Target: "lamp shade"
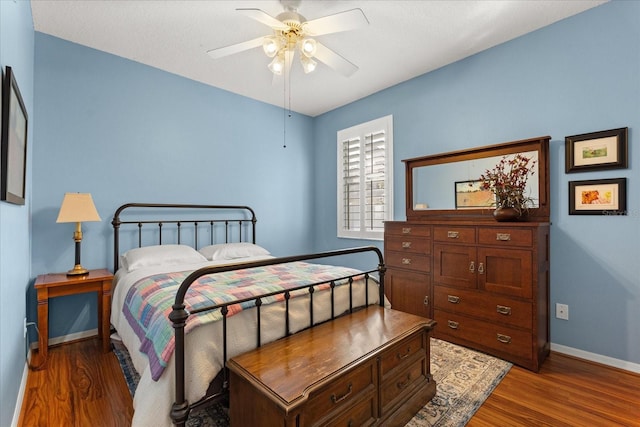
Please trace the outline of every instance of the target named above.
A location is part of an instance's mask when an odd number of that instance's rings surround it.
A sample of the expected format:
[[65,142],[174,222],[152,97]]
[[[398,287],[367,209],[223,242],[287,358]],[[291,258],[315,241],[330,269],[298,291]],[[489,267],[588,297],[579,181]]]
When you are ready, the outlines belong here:
[[274,74],[279,75],[281,75],[283,71],[284,67],[284,59],[283,55],[278,54],[280,55],[275,56],[274,58],[268,66],[269,70],[271,70]]
[[101,220],[95,206],[90,193],[66,193],[63,199],[56,223],[77,222],[84,222],[101,221]]
[[301,53],[308,58],[310,58],[315,55],[317,48],[317,43],[314,39],[308,38],[306,38],[301,41],[300,46]]
[[301,56],[300,60],[304,71],[307,74],[314,71],[318,63],[311,58],[305,56]]

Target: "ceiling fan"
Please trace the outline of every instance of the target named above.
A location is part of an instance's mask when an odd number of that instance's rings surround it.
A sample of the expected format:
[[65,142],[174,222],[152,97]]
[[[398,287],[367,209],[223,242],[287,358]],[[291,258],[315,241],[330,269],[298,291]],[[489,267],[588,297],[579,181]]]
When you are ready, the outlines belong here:
[[216,59],[261,46],[268,57],[273,58],[267,67],[276,75],[289,72],[296,51],[299,52],[300,62],[305,73],[309,73],[315,70],[317,64],[316,59],[345,76],[349,77],[358,70],[357,66],[315,39],[318,36],[361,28],[367,26],[369,22],[361,9],[354,9],[307,21],[305,17],[296,12],[301,0],[279,0],[285,11],[274,17],[259,9],[253,8],[240,8],[236,10],[248,17],[272,28],[273,34],[232,45],[211,50],[207,52],[212,58]]

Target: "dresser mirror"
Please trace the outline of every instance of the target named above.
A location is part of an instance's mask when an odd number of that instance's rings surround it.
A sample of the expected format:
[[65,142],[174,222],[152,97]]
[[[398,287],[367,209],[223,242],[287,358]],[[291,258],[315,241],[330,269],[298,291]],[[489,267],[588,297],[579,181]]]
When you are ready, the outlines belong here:
[[492,169],[505,156],[510,157],[521,154],[535,161],[533,176],[529,178],[525,192],[533,201],[525,220],[532,221],[548,221],[549,213],[549,179],[548,148],[550,137],[546,136],[536,138],[493,145],[403,160],[406,168],[406,207],[407,219],[460,219],[465,217],[476,220],[481,219],[493,220],[492,214],[495,206],[490,192],[470,191],[478,188],[480,176],[487,170]]

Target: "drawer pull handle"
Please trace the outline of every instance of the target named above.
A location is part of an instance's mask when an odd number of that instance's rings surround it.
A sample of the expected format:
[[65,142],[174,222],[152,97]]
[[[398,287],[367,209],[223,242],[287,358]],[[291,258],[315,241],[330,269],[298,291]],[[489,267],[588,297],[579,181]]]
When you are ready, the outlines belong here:
[[402,233],[405,234],[410,234],[411,232],[411,228],[409,227],[406,227],[402,228]]
[[412,242],[408,241],[403,241],[402,244],[402,248],[407,249],[411,248]]
[[336,394],[332,394],[331,397],[331,401],[335,404],[345,399],[351,394],[353,389],[352,384],[353,383],[349,383],[348,387],[348,391],[343,395],[339,397],[336,396]]
[[448,327],[452,329],[458,329],[459,325],[459,323],[451,320],[448,320]]
[[475,269],[475,263],[472,261],[471,260],[469,267],[469,271],[472,273],[474,273]]
[[401,390],[405,388],[409,385],[411,378],[411,376],[409,372],[407,375],[406,381],[397,383],[397,388]]
[[404,354],[397,353],[397,358],[400,360],[406,359],[411,354],[411,350],[410,345],[407,349],[406,353]]
[[511,307],[499,305],[497,305],[497,312],[504,315],[511,315]]
[[424,305],[429,305],[429,296],[425,296],[423,302]]
[[402,264],[405,265],[410,265],[411,263],[411,258],[402,258]]
[[479,263],[478,266],[478,273],[480,274],[484,274],[484,267],[483,263]]
[[447,298],[448,302],[455,304],[458,304],[460,301],[460,297],[458,296],[452,295],[448,295]]
[[499,334],[498,332],[497,336],[497,340],[500,342],[507,344],[511,342],[511,337],[507,335]]
[[459,232],[455,231],[448,231],[447,233],[447,237],[453,239],[458,239],[459,237]]
[[499,241],[509,241],[511,240],[510,233],[496,233],[496,240]]

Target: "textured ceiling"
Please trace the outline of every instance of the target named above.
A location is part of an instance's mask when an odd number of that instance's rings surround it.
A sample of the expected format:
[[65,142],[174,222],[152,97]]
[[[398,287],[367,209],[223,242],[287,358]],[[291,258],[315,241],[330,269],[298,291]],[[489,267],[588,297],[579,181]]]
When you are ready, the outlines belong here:
[[355,74],[348,79],[322,64],[312,74],[304,74],[298,62],[294,62],[290,77],[290,90],[286,95],[283,77],[275,79],[267,67],[269,60],[260,47],[216,60],[206,55],[208,50],[271,34],[270,28],[237,12],[235,8],[258,8],[275,17],[284,10],[279,1],[269,0],[238,1],[140,0],[119,1],[81,0],[31,0],[35,30],[132,60],[254,99],[312,116],[318,115],[366,96],[604,3],[598,0],[565,0],[395,1],[302,0],[298,12],[309,20],[360,7],[370,24],[363,29],[319,36],[318,40],[359,67]]

